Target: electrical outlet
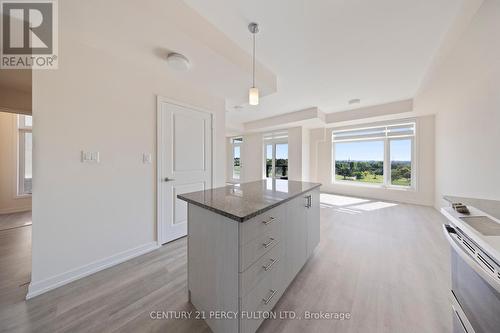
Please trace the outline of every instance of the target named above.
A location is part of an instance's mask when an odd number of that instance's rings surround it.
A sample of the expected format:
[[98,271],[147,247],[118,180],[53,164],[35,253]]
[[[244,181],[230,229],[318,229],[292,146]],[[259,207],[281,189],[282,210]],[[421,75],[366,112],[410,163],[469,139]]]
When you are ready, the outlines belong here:
[[152,162],[152,157],[151,153],[143,153],[143,163],[146,164],[151,164]]

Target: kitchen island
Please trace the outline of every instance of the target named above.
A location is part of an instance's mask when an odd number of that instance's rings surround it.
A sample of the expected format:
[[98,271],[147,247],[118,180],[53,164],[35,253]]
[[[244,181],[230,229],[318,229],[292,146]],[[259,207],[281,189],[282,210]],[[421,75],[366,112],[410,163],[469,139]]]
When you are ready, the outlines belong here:
[[178,195],[178,198],[188,203],[188,285],[190,302],[196,307],[199,318],[203,318],[214,332],[255,332],[318,245],[320,236],[319,217],[319,188],[321,184],[295,181],[269,179]]

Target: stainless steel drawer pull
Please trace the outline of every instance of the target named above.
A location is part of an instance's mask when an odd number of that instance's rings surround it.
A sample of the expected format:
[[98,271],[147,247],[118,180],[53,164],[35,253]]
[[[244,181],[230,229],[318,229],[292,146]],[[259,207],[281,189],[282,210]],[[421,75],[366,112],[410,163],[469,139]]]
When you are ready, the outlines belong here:
[[275,220],[275,217],[270,217],[269,220],[265,221],[262,221],[263,224],[267,225],[271,223]]
[[273,238],[269,238],[269,241],[267,243],[263,243],[264,248],[267,248],[274,243],[275,239]]
[[279,261],[279,259],[270,259],[271,262],[267,265],[263,265],[264,270],[267,271],[272,268],[273,265]]
[[270,290],[271,294],[266,300],[265,298],[262,300],[264,304],[268,304],[275,295],[277,292],[277,290],[272,290],[272,289]]
[[309,198],[310,197],[306,196],[303,198],[306,199],[306,203],[305,207],[308,208],[309,208]]

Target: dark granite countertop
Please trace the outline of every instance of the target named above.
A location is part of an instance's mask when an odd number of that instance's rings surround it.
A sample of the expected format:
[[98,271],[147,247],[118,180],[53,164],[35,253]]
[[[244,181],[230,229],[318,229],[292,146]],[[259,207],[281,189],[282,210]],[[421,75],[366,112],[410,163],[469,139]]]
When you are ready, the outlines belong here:
[[243,222],[313,189],[318,188],[322,184],[316,183],[286,180],[273,180],[269,179],[226,186],[202,191],[180,194],[176,197],[180,199],[235,220],[239,222]]
[[457,196],[443,195],[443,199],[451,203],[459,202],[465,204],[465,205],[474,207],[488,214],[497,219],[500,219],[500,201],[474,198],[459,197]]

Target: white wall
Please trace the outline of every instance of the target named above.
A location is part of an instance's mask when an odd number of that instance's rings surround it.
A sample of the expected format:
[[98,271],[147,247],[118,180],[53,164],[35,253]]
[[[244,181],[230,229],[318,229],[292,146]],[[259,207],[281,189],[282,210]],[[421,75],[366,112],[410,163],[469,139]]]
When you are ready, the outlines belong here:
[[334,184],[332,181],[332,174],[333,170],[332,165],[332,128],[311,130],[311,180],[322,183],[322,190],[328,192],[332,192],[340,194],[403,202],[426,205],[433,205],[434,201],[434,116],[417,117],[416,149],[417,175],[416,177],[417,185],[415,190],[390,189],[365,186],[361,186],[342,184]]
[[302,135],[303,135],[301,127],[288,128],[288,176],[290,180],[301,180],[302,174]]
[[31,210],[31,197],[17,197],[17,124],[17,115],[10,113],[0,112],[0,198],[0,214],[10,213]]
[[13,89],[9,87],[1,86],[0,89],[0,111],[12,112],[26,114],[31,114],[32,106],[32,93],[16,89]]
[[[288,176],[290,180],[301,180],[305,181],[309,180],[309,159],[310,155],[309,150],[309,138],[310,134],[309,130],[301,127],[288,128]],[[242,136],[243,140],[241,151],[241,161],[242,165],[240,182],[246,182],[259,180],[264,178],[264,161],[265,163],[264,150],[263,133],[249,133]],[[227,153],[228,165],[226,179],[232,182],[231,157],[230,145]]]
[[[225,176],[224,99],[211,96],[191,83],[189,72],[182,81],[155,57],[155,44],[143,46],[144,52],[129,54],[117,52],[115,47],[126,48],[135,43],[129,50],[135,53],[144,40],[140,37],[158,33],[164,37],[157,40],[159,46],[169,46],[181,33],[180,29],[170,25],[169,15],[178,14],[158,11],[154,5],[141,7],[141,11],[121,13],[134,3],[123,4],[71,1],[60,3],[60,42],[59,69],[33,72],[34,168],[32,282],[30,286],[30,296],[95,270],[153,247],[156,241],[155,186],[155,164],[142,164],[142,152],[149,152],[155,156],[156,128],[156,95],[162,96],[211,111],[215,116],[214,169],[216,186],[224,185]],[[103,20],[119,20],[128,14],[127,25],[123,25],[113,40],[100,36],[111,31],[99,31]],[[97,164],[84,164],[79,161],[81,149],[100,152],[101,163]],[[156,62],[165,66],[162,71],[150,65]],[[105,24],[111,30],[120,21]],[[141,34],[132,36],[134,30],[140,30]],[[174,32],[164,34],[162,29]],[[195,43],[186,36],[185,41]]]
[[310,177],[309,174],[309,142],[310,130],[302,127],[294,127],[288,129],[288,172],[290,180],[308,181]]
[[264,163],[263,139],[261,133],[250,133],[248,134],[242,135],[243,141],[241,145],[240,157],[241,163],[240,179],[238,180],[232,179],[232,145],[230,142],[230,138],[226,138],[227,142],[226,159],[227,157],[226,178],[227,182],[248,182],[263,179]]
[[263,179],[264,157],[263,144],[262,134],[258,133],[251,133],[243,136],[243,142],[241,150],[242,176],[242,181],[245,182],[254,181],[258,180]]
[[436,113],[436,136],[436,203],[437,208],[445,204],[441,199],[443,194],[500,200],[500,178],[495,175],[500,168],[500,45],[499,41],[500,23],[500,2],[496,0],[485,0],[455,45],[439,64],[435,67],[415,100],[416,111],[422,114]]

